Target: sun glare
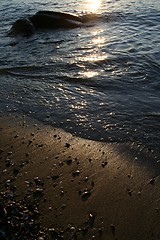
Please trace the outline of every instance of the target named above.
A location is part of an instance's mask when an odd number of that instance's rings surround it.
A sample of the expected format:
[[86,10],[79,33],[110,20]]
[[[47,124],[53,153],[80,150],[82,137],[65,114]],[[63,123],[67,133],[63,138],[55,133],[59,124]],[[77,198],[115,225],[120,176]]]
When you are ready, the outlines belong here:
[[94,12],[96,12],[99,8],[101,4],[101,0],[87,0],[86,5],[87,10],[86,8],[86,10]]

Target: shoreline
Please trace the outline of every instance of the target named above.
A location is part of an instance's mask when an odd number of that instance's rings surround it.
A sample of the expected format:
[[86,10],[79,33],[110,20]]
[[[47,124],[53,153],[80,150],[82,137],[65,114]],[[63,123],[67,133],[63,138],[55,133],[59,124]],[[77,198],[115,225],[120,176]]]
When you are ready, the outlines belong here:
[[[44,239],[100,239],[104,240],[111,239],[126,240],[160,239],[160,180],[159,176],[160,172],[160,158],[143,146],[137,145],[132,143],[110,144],[88,140],[76,137],[60,129],[56,129],[25,117],[19,116],[9,116],[5,115],[0,117],[1,140],[0,141],[1,162],[0,167],[1,173],[0,184],[1,200],[4,210],[9,202],[11,197],[4,201],[4,197],[3,193],[9,192],[13,194],[13,200],[18,203],[27,202],[34,203],[38,213],[38,221],[41,231],[41,235],[35,235]],[[5,233],[5,227],[3,223],[2,229]]]

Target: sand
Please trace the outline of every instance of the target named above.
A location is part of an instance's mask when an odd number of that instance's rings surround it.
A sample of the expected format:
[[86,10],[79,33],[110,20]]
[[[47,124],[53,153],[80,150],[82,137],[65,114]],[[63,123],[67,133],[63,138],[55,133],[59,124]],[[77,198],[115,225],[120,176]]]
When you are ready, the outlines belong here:
[[39,226],[39,233],[32,239],[95,239],[110,240],[114,239],[121,240],[160,240],[160,157],[151,150],[141,145],[133,143],[114,143],[110,144],[82,139],[65,132],[61,129],[57,129],[43,124],[23,116],[1,115],[0,120],[1,139],[0,140],[0,169],[1,173],[0,178],[1,204],[5,211],[6,205],[10,200],[3,199],[7,191],[13,192],[13,201],[22,203],[29,201],[37,206]]

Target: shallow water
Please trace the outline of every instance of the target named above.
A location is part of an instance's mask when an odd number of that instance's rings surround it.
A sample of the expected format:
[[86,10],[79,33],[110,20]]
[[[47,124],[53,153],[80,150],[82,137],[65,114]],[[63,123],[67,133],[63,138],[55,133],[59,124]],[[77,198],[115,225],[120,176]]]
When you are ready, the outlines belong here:
[[[0,75],[1,81],[0,112],[16,112],[28,115],[53,126],[60,127],[79,136],[91,139],[102,140],[108,142],[121,142],[132,141],[141,143],[153,149],[158,149],[160,141],[160,29],[160,11],[159,0],[152,1],[138,0],[100,1],[93,5],[94,0],[87,1],[83,0],[79,1],[70,0],[57,1],[29,0],[24,2],[17,0],[10,0],[0,4],[0,13],[1,17],[0,28]],[[95,22],[84,27],[70,30],[40,31],[29,38],[18,37],[14,38],[6,36],[13,22],[19,18],[34,14],[37,10],[49,10],[64,11],[79,14],[83,12],[97,12],[99,17]]]

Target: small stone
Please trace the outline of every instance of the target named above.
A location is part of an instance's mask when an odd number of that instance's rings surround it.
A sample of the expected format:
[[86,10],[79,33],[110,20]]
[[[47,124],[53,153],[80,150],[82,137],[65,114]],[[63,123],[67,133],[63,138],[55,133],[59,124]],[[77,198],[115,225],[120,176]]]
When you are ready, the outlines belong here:
[[11,180],[9,178],[8,180],[6,180],[5,184],[6,188],[8,186],[10,186],[11,182]]
[[51,229],[49,229],[49,234],[50,232],[51,237],[53,237],[53,239],[59,239],[59,235],[58,231],[57,231],[53,228]]
[[89,178],[87,177],[85,177],[84,181],[87,182]]
[[98,229],[99,235],[102,235],[102,228],[100,228]]
[[9,152],[6,154],[11,155],[12,155],[12,152]]
[[67,159],[69,160],[66,160],[67,165],[71,165],[72,163],[72,159]]
[[66,142],[65,147],[69,148],[71,146],[69,145],[71,144],[67,143]]
[[12,166],[11,165],[11,161],[8,157],[5,161],[6,167]]
[[129,196],[132,196],[132,190],[128,189],[127,189]]
[[17,133],[14,137],[14,138],[18,138],[19,136]]
[[87,201],[90,196],[91,196],[91,192],[87,191],[85,191],[82,195],[82,199],[83,201]]
[[94,215],[90,213],[86,222],[85,221],[85,225],[88,227],[91,227],[92,228],[94,224],[95,218],[95,216]]
[[2,223],[5,219],[7,215],[7,214],[6,210],[2,204],[0,204],[0,223]]
[[13,173],[15,176],[19,173],[20,169],[18,167],[14,167],[13,169]]
[[44,190],[41,188],[37,188],[34,192],[34,194],[33,192],[34,197],[39,197],[43,195]]
[[91,185],[93,188],[95,184],[94,185],[94,181],[93,182],[92,180]]
[[103,161],[102,164],[103,169],[107,164],[108,162],[107,161]]
[[0,229],[0,239],[6,239],[6,232]]
[[74,177],[79,176],[80,175],[80,171],[78,170],[72,173],[73,178]]
[[65,209],[66,208],[66,204],[63,204],[62,207],[62,209]]
[[52,177],[51,175],[52,180],[56,180],[61,176],[57,175],[53,175]]
[[151,178],[153,179],[150,179],[149,184],[154,185],[155,181],[155,178]]
[[64,191],[62,190],[61,192],[61,196],[63,196],[64,195]]
[[115,227],[112,223],[111,225],[111,230],[113,235],[115,235]]

